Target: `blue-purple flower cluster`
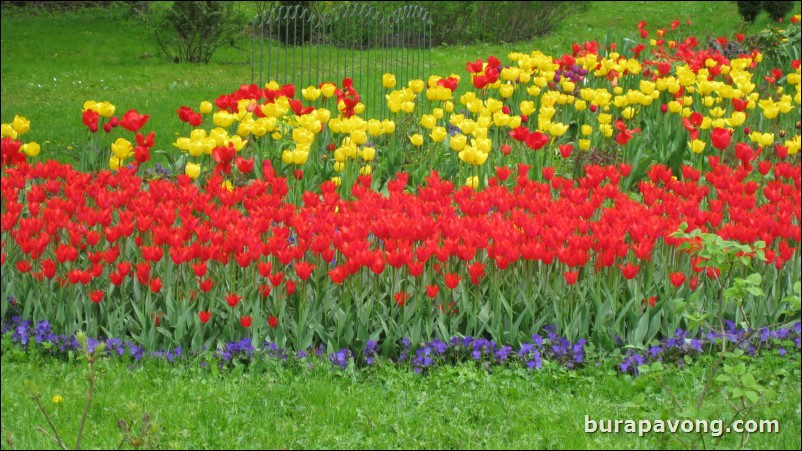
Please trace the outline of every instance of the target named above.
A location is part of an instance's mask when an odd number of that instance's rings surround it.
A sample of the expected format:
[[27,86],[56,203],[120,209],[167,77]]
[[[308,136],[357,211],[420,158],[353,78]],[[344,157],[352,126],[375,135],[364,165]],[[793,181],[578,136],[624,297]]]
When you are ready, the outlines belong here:
[[[398,358],[389,360],[401,365],[408,364],[415,373],[424,373],[438,366],[469,361],[490,365],[521,365],[530,370],[542,369],[545,360],[570,369],[576,369],[586,364],[585,340],[579,340],[575,343],[557,335],[555,327],[545,326],[545,335],[533,334],[531,342],[523,343],[517,350],[484,338],[466,337],[454,337],[446,342],[437,339],[414,347],[408,338],[401,339],[402,348]],[[628,350],[618,368],[621,373],[637,375],[639,366],[658,361],[684,366],[686,356],[694,356],[718,349],[724,337],[750,355],[755,355],[762,349],[776,349],[779,356],[786,356],[789,350],[800,351],[801,322],[797,322],[789,327],[776,329],[746,330],[737,328],[734,323],[727,322],[724,333],[712,331],[692,335],[681,329],[644,350]],[[2,336],[10,338],[12,343],[24,349],[34,347],[44,354],[60,356],[80,348],[75,336],[70,337],[54,335],[47,321],[35,322],[15,316],[2,324]],[[236,362],[246,364],[257,359],[272,359],[278,361],[287,361],[289,356],[286,350],[266,341],[258,348],[250,337],[229,343],[210,354],[222,367]],[[116,338],[99,339],[90,337],[87,341],[90,353],[104,342],[107,357],[129,356],[136,361],[142,361],[144,357],[171,362],[197,357],[199,353],[185,353],[181,347],[166,351],[146,351],[135,344]],[[325,361],[325,349],[321,346],[297,352],[295,359],[312,367],[315,361]],[[353,352],[347,348],[328,354],[328,361],[334,367],[344,370],[355,357]],[[361,350],[361,357],[367,366],[377,363],[380,346],[376,341],[369,340]],[[619,346],[624,344],[617,339]]]
[[786,346],[790,345],[800,350],[800,328],[802,323],[796,322],[793,326],[772,330],[765,328],[758,330],[747,330],[737,328],[733,322],[725,321],[725,329],[723,333],[714,331],[710,331],[692,336],[682,329],[677,329],[673,336],[665,338],[658,343],[642,351],[628,351],[623,362],[619,367],[620,372],[639,375],[639,366],[650,364],[654,362],[673,363],[681,367],[685,365],[685,356],[695,356],[719,347],[723,339],[742,350],[748,355],[756,355],[760,349],[771,349],[776,347],[779,355],[784,357],[787,353]]

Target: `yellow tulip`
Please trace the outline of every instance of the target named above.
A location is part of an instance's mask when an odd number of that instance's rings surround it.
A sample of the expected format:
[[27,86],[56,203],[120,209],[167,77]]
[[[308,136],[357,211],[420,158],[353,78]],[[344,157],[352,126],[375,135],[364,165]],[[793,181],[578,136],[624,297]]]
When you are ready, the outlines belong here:
[[503,110],[504,104],[502,101],[493,98],[488,98],[486,102],[487,109],[492,113]]
[[420,79],[417,79],[409,81],[408,85],[411,90],[416,94],[421,93],[425,87],[425,83]]
[[514,86],[510,84],[504,84],[499,88],[499,92],[502,97],[506,99],[512,96],[514,92]]
[[510,116],[505,113],[501,111],[500,111],[493,113],[493,124],[498,127],[502,127],[507,125],[508,124],[510,120]]
[[366,143],[367,141],[367,135],[365,131],[360,129],[356,129],[358,130],[352,130],[351,135],[352,142],[357,145],[362,145]]
[[774,133],[762,133],[758,131],[753,131],[749,136],[752,141],[763,147],[767,147],[774,143]]
[[591,142],[589,139],[579,139],[578,144],[579,142],[579,148],[584,151],[588,150],[590,148]]
[[367,147],[363,147],[360,153],[361,158],[365,161],[371,161],[374,159],[376,151],[374,147],[366,146]]
[[424,140],[422,135],[416,133],[416,134],[413,135],[409,137],[409,138],[411,142],[414,146],[419,147],[423,145]]
[[458,127],[460,128],[461,132],[467,135],[468,134],[472,134],[476,127],[476,122],[470,119],[465,119],[460,123]]
[[342,172],[345,168],[345,162],[343,161],[336,161],[333,166],[333,170],[336,172]]
[[477,98],[468,103],[467,107],[470,112],[475,114],[479,114],[485,107],[483,102],[482,101],[482,100]]
[[438,126],[433,128],[431,133],[429,134],[433,141],[439,143],[444,141],[447,136],[447,131],[444,127]]
[[555,122],[550,125],[549,133],[553,136],[557,137],[561,136],[567,132],[569,128],[569,126],[558,122]]
[[111,117],[114,113],[115,109],[114,105],[108,102],[101,102],[97,104],[97,110],[98,114],[102,117],[107,118]]
[[335,176],[330,179],[334,184],[335,186],[340,187],[342,183],[342,179],[339,177]]
[[365,165],[360,168],[360,174],[363,175],[369,175],[372,173],[372,169],[371,166],[367,165]]
[[0,137],[5,138],[5,137],[9,137],[13,139],[17,139],[18,135],[18,133],[14,129],[11,124],[7,123],[3,123],[2,126],[0,133]]
[[588,124],[584,124],[581,128],[581,132],[584,136],[588,136],[592,134],[593,130],[592,126]]
[[133,153],[133,147],[131,143],[123,138],[118,138],[111,146],[112,150],[117,159],[123,160],[130,157]]
[[314,86],[310,86],[302,89],[302,94],[306,100],[310,101],[314,101],[322,95],[321,91]]
[[479,178],[476,176],[471,176],[473,177],[468,177],[466,180],[466,186],[470,187],[475,189],[479,187]]
[[202,101],[199,108],[199,112],[202,114],[208,114],[212,112],[213,107],[212,103],[208,101]]
[[41,149],[39,144],[35,142],[31,142],[27,143],[22,146],[22,151],[30,157],[35,157],[39,154]]
[[12,122],[12,128],[17,132],[18,136],[27,133],[30,129],[30,122],[27,118],[16,115],[15,116]]
[[306,163],[308,159],[309,152],[304,151],[300,150],[294,150],[292,153],[292,163],[296,165],[302,165]]
[[88,100],[84,102],[82,112],[84,112],[88,110],[91,110],[96,112],[98,111],[97,107],[98,103],[96,101],[92,100]]
[[382,81],[383,87],[387,89],[391,89],[395,87],[397,82],[396,78],[393,74],[387,73],[385,73],[382,77]]
[[321,92],[325,98],[329,98],[333,96],[337,88],[336,86],[331,83],[327,83],[320,87]]
[[383,119],[385,120],[382,120],[382,125],[383,133],[388,135],[392,134],[395,130],[395,122],[391,120],[387,119]]
[[802,146],[802,140],[800,139],[800,135],[796,135],[791,139],[785,141],[785,145],[788,149],[788,154],[793,155],[797,154]]
[[236,117],[232,114],[224,110],[220,110],[213,114],[213,120],[214,124],[218,127],[227,128],[231,126],[236,121]]
[[185,168],[185,174],[191,179],[197,179],[197,178],[200,174],[201,170],[201,166],[198,164],[187,162]]
[[461,133],[451,137],[449,144],[452,150],[459,152],[465,148],[467,144],[467,137]]
[[489,153],[492,148],[492,141],[486,137],[482,139],[478,139],[472,140],[473,147],[475,145],[476,150],[485,154]]
[[330,120],[331,116],[331,111],[327,109],[323,108],[318,108],[320,109],[315,110],[314,114],[317,120],[323,124],[327,123]]
[[178,148],[183,151],[187,151],[189,150],[191,141],[190,138],[185,137],[181,137],[176,140],[176,141],[174,145]]
[[520,102],[520,113],[529,116],[533,113],[535,109],[535,105],[533,101],[531,101],[525,100]]
[[198,140],[194,141],[190,141],[188,151],[190,155],[197,158],[204,154],[204,144],[203,140]]
[[116,171],[117,171],[122,167],[124,166],[124,160],[120,159],[113,155],[112,155],[109,160],[109,165],[111,170]]
[[237,152],[241,151],[248,142],[248,140],[243,140],[239,135],[235,135],[230,138],[230,142],[233,143],[234,147]]
[[431,129],[435,126],[437,122],[437,118],[433,115],[426,114],[421,117],[421,118],[420,122],[423,127],[427,129]]
[[369,119],[367,126],[367,131],[371,136],[375,137],[380,135],[383,133],[382,126],[381,122],[376,119]]
[[689,146],[692,151],[693,152],[698,154],[703,152],[706,146],[706,142],[698,139],[694,139],[692,142],[688,142]]

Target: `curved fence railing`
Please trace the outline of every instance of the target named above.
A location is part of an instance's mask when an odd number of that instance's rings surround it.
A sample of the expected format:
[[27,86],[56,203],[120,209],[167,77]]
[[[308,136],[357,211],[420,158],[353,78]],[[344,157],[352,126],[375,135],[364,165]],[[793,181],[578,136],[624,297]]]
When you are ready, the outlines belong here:
[[374,117],[383,117],[387,114],[383,99],[382,75],[389,72],[396,76],[397,86],[404,86],[410,80],[419,78],[425,80],[431,72],[432,60],[432,18],[425,8],[415,5],[408,5],[388,13],[363,3],[341,5],[324,12],[318,12],[300,5],[275,7],[261,12],[255,16],[252,25],[252,83],[258,83],[261,88],[270,79],[282,84],[292,83],[299,89],[329,81],[339,85],[346,76],[353,79],[355,88]]

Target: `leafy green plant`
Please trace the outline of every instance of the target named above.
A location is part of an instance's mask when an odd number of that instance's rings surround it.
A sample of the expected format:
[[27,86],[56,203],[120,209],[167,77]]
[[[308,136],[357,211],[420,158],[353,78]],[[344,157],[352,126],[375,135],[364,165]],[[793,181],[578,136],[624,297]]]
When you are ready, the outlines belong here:
[[[676,408],[681,412],[680,416],[692,419],[710,417],[710,412],[707,406],[711,393],[720,393],[731,408],[733,413],[728,425],[737,420],[746,420],[756,407],[776,401],[777,392],[767,386],[772,375],[756,373],[742,347],[758,332],[750,327],[750,320],[744,309],[745,300],[750,296],[763,297],[764,293],[760,287],[762,279],[759,273],[752,273],[744,277],[735,277],[740,271],[749,269],[754,259],[765,260],[763,242],[758,242],[753,246],[725,240],[714,234],[704,233],[697,229],[686,234],[687,227],[684,223],[673,237],[688,240],[679,247],[703,259],[702,266],[721,272],[718,281],[716,310],[705,310],[696,306],[686,305],[686,316],[692,324],[712,329],[719,328],[722,351],[713,363],[694,404],[683,404],[664,382],[665,369],[661,361],[639,367],[640,373],[650,378],[656,378],[660,384],[670,394]],[[736,342],[732,344],[725,326],[725,317],[734,310],[747,332]],[[797,296],[785,297],[782,312],[798,317],[800,283],[793,286]],[[687,442],[675,435],[678,441],[688,449],[707,448],[704,435],[700,434],[693,441]],[[740,448],[745,447],[748,437],[747,432],[741,432]],[[722,438],[717,437],[716,446]]]
[[232,2],[206,1],[190,1],[186,2],[174,2],[171,8],[164,10],[151,9],[149,25],[163,54],[168,58],[176,62],[208,63],[216,50],[224,45],[235,46],[236,41],[243,31],[245,21]]

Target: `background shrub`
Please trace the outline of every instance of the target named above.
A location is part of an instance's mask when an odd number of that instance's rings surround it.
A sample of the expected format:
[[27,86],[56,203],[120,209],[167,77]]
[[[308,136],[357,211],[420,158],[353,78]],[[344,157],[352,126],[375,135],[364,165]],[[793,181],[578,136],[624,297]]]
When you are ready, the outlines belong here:
[[766,11],[771,18],[776,21],[783,17],[792,11],[794,2],[790,1],[736,1],[739,13],[744,20],[750,23],[754,22],[761,11]]
[[149,15],[150,27],[163,54],[171,60],[179,62],[208,63],[216,50],[223,45],[234,45],[238,36],[242,35],[247,27],[242,25],[248,23],[248,19],[240,13],[235,2],[209,1],[187,1],[185,2],[175,2],[168,8],[159,10],[151,8]]

